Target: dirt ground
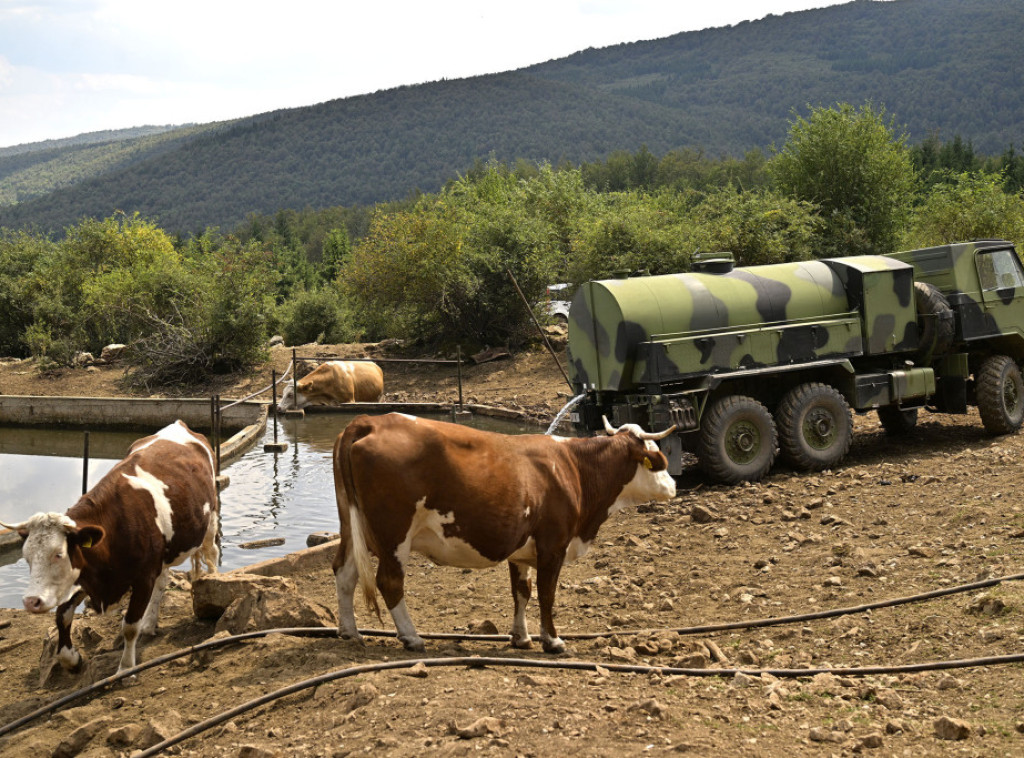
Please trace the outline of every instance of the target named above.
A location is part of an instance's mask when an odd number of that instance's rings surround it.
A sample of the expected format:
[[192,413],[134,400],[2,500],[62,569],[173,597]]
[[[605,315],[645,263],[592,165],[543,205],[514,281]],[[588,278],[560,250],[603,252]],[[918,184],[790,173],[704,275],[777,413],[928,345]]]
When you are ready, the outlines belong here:
[[[429,640],[426,657],[475,656],[600,664],[589,670],[497,666],[420,667],[366,673],[319,684],[237,716],[165,751],[186,756],[492,755],[541,757],[676,754],[731,756],[907,755],[1006,756],[1024,754],[1024,670],[1019,663],[865,675],[774,676],[788,669],[908,665],[1018,654],[1024,640],[1024,589],[1014,581],[922,602],[828,618],[740,630],[678,634],[681,628],[853,607],[1023,572],[1024,516],[1021,500],[1023,435],[988,438],[976,416],[925,415],[907,439],[887,439],[873,415],[858,417],[852,452],[839,470],[812,475],[779,470],[759,484],[734,487],[710,486],[694,471],[680,476],[675,500],[619,513],[606,523],[592,552],[562,572],[555,618],[571,649],[563,656],[514,650],[505,642]],[[126,756],[237,705],[302,680],[354,666],[415,659],[391,637],[368,636],[365,647],[335,639],[276,634],[176,660],[77,701],[0,739],[0,755]],[[0,726],[117,669],[117,617],[88,615],[75,621],[76,643],[92,664],[78,677],[56,670],[41,682],[39,660],[54,619],[5,609],[0,612]],[[505,568],[471,572],[416,562],[407,580],[407,603],[420,632],[509,631],[512,605]],[[463,377],[466,401],[518,408],[537,420],[550,419],[570,394],[550,355],[541,351],[469,367]],[[120,395],[118,367],[97,367],[41,377],[28,362],[0,365],[0,394]],[[166,595],[159,635],[139,645],[141,662],[203,641],[215,635],[216,622],[195,620],[185,581]],[[457,391],[452,368],[386,363],[386,399],[451,401]],[[336,611],[333,580],[325,557],[322,566],[290,575],[297,595]],[[253,375],[225,378],[195,394],[236,397],[266,385],[271,364]],[[748,673],[706,676],[659,671],[658,667],[743,670]],[[335,346],[321,351],[349,356],[382,355],[372,346]],[[382,627],[359,603],[356,616],[364,629]],[[278,349],[271,362],[281,371],[291,352]],[[652,668],[629,673],[613,670],[618,663]],[[532,631],[538,626],[535,601],[529,615]],[[597,639],[571,639],[589,631]]]

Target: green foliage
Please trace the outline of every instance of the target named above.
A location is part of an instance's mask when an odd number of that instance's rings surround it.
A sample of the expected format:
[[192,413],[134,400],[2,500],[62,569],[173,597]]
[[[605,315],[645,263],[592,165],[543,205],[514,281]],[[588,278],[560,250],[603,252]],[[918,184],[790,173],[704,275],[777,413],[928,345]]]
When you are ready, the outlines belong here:
[[1007,194],[1003,189],[1005,178],[997,174],[960,174],[947,176],[944,182],[935,185],[922,204],[916,209],[907,241],[907,247],[920,247],[974,239],[1005,238],[1020,244],[1024,241],[1024,194]]
[[609,278],[642,271],[654,274],[679,272],[689,268],[691,252],[700,246],[698,232],[689,214],[687,199],[675,193],[660,193],[652,195],[637,190],[600,196],[594,200],[594,211],[580,222],[571,248],[570,263],[563,280],[578,283],[591,279]]
[[733,186],[746,190],[767,186],[768,180],[765,170],[767,158],[760,149],[749,149],[741,160],[726,156],[717,159],[708,157],[703,150],[690,148],[670,150],[659,158],[643,147],[635,154],[619,149],[602,161],[582,163],[581,170],[586,188],[600,192],[618,192],[633,189],[652,190],[661,189],[708,191]]
[[129,381],[145,387],[196,383],[204,380],[211,374],[224,373],[250,366],[266,358],[266,339],[274,305],[273,291],[276,275],[271,265],[273,257],[256,243],[242,244],[236,239],[209,231],[186,246],[185,257],[191,286],[168,311],[149,313],[147,332],[130,345],[129,359],[132,364]]
[[821,224],[812,204],[777,195],[767,190],[741,193],[729,188],[711,194],[695,211],[702,223],[705,249],[712,251],[731,251],[735,256],[737,265],[750,266],[811,259],[815,257],[818,232]]
[[69,363],[77,351],[96,352],[106,344],[116,342],[129,343],[141,334],[150,313],[171,307],[180,292],[182,280],[181,259],[164,232],[136,215],[131,217],[119,214],[101,221],[87,220],[69,229],[63,242],[48,247],[36,260],[26,285],[28,298],[33,302],[32,326],[25,334],[33,354],[46,356],[58,363]]
[[29,347],[26,341],[26,331],[32,323],[34,317],[33,298],[31,293],[34,270],[39,260],[51,254],[52,243],[47,240],[21,232],[0,232],[0,356],[26,357],[29,353]]
[[411,212],[377,213],[367,236],[359,242],[342,274],[342,280],[372,338],[388,335],[438,342],[481,344],[521,344],[530,331],[530,320],[507,274],[511,273],[530,302],[538,301],[555,275],[562,251],[561,242],[570,233],[571,219],[582,199],[582,184],[574,172],[555,172],[545,165],[536,180],[526,181],[496,162],[474,177],[452,182],[439,196],[423,196]]
[[357,342],[360,337],[346,300],[335,285],[325,285],[314,289],[295,293],[279,310],[279,328],[289,346],[315,342],[328,343]]
[[885,111],[867,104],[856,110],[848,103],[836,107],[812,109],[809,120],[798,116],[792,124],[785,146],[769,161],[768,170],[776,185],[783,192],[818,206],[824,226],[820,256],[891,253],[899,244],[910,212],[915,186],[915,173],[903,136],[896,136],[892,118],[887,118]]

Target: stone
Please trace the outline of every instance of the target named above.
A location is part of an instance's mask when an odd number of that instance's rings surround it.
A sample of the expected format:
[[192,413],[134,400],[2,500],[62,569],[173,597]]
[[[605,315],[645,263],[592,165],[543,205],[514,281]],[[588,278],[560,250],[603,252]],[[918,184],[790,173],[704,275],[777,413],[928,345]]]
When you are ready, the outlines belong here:
[[420,661],[410,668],[401,670],[400,673],[406,676],[417,678],[426,678],[430,675],[428,669],[424,663]]
[[884,739],[882,733],[874,732],[860,738],[858,745],[861,749],[876,749],[881,748],[884,744]]
[[297,592],[294,584],[287,579],[280,577],[271,577],[241,572],[228,572],[208,575],[197,578],[193,585],[193,611],[197,618],[213,619],[221,617],[228,607],[241,597],[254,596],[263,591],[274,590],[293,593]]
[[720,520],[720,517],[711,510],[701,505],[694,505],[691,509],[691,520],[695,523],[711,523]]
[[488,619],[480,619],[469,621],[468,630],[471,634],[486,635],[494,635],[499,633],[497,627],[494,622]]
[[107,363],[111,363],[116,361],[121,358],[127,347],[125,344],[114,343],[106,346],[101,350],[100,360]]
[[116,747],[126,748],[134,744],[142,732],[142,727],[137,724],[125,724],[127,725],[112,729],[108,733],[106,739],[107,743]]
[[104,716],[90,721],[75,729],[62,740],[52,754],[53,758],[72,758],[82,752],[85,748],[101,730],[107,728],[112,721],[111,717]]
[[306,543],[307,547],[314,547],[332,541],[339,539],[339,534],[335,532],[320,531],[312,533],[307,536]]
[[300,595],[293,590],[270,589],[261,591],[255,595],[240,597],[228,607],[217,623],[215,631],[227,631],[236,634],[265,629],[300,627],[329,627],[338,625],[333,610],[322,604]]
[[933,728],[935,736],[940,739],[947,740],[958,741],[966,739],[971,735],[972,731],[970,725],[962,720],[943,716],[933,721]]
[[184,721],[180,713],[172,709],[167,711],[160,716],[151,720],[143,729],[134,746],[140,749],[146,749],[166,740],[182,731],[184,725]]
[[642,711],[655,718],[662,718],[667,708],[655,699],[651,698],[640,701],[626,709],[632,711]]
[[821,727],[814,727],[809,730],[808,736],[811,741],[820,743],[829,742],[836,743],[842,741],[842,734],[837,731],[831,730]]
[[342,715],[347,714],[371,703],[380,695],[380,691],[372,684],[367,683],[361,685],[345,702],[340,708]]
[[493,717],[482,717],[465,727],[458,727],[453,721],[449,726],[449,733],[457,735],[461,739],[473,739],[490,735],[500,736],[503,730],[504,722],[497,718]]

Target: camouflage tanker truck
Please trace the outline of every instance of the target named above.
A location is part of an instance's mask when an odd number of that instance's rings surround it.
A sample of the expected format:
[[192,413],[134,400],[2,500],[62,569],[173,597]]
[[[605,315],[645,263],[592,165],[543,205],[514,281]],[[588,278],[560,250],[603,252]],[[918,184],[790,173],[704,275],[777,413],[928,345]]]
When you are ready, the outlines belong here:
[[682,451],[694,453],[710,479],[725,483],[758,480],[770,470],[778,453],[797,470],[819,470],[835,466],[848,453],[852,435],[852,412],[876,411],[884,430],[895,435],[912,429],[919,410],[962,414],[976,405],[986,429],[995,435],[1016,432],[1024,420],[1024,388],[1020,366],[1024,356],[1024,270],[1012,244],[1001,239],[947,245],[880,256],[862,256],[737,268],[728,254],[696,261],[690,273],[585,282],[575,294],[569,316],[570,378],[583,397],[571,416],[578,431],[601,431],[606,416],[614,426],[632,422],[652,431],[674,425],[677,431],[661,442],[674,475],[682,472]]

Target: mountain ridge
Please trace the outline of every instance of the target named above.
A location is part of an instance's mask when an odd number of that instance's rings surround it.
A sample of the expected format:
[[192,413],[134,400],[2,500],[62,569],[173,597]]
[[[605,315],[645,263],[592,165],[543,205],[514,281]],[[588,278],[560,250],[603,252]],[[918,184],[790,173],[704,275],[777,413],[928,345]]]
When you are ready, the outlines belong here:
[[846,4],[769,16],[761,20],[596,49],[502,73],[405,86],[306,106],[91,145],[62,146],[15,156],[0,150],[0,226],[58,230],[85,217],[137,211],[176,232],[195,232],[209,226],[234,227],[252,213],[272,213],[282,208],[370,205],[436,189],[480,159],[578,163],[602,159],[615,150],[698,148],[712,155],[734,155],[783,143],[793,115],[842,102],[883,106],[914,143],[936,133],[946,140],[958,134],[980,151],[993,154],[1024,141],[1024,50],[1018,40],[1024,25],[1024,4],[1014,0],[857,0]]

